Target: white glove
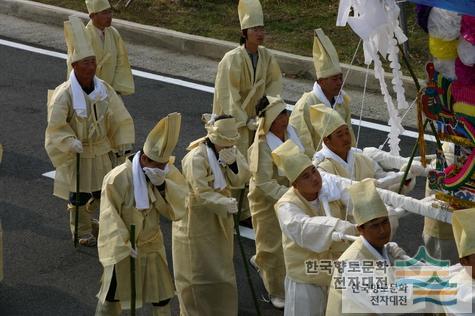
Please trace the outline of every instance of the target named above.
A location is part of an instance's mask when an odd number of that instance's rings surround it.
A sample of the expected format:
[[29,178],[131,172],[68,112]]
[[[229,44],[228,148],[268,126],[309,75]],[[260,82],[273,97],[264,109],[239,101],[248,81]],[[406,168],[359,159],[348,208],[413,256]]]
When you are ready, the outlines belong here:
[[248,119],[246,124],[248,129],[252,131],[255,131],[256,130],[258,126],[258,122],[257,122],[256,118],[253,117]]
[[130,256],[133,258],[137,258],[138,253],[136,249],[132,248],[131,247]]
[[228,213],[231,214],[236,214],[238,211],[238,207],[237,202],[235,198],[228,198],[229,201],[228,202],[226,205]]
[[74,153],[82,153],[83,151],[83,147],[81,141],[75,138],[71,141],[70,145],[69,150]]
[[388,252],[393,258],[398,259],[403,259],[405,255],[406,256],[407,256],[406,252],[400,247],[399,247],[397,243],[393,242],[388,242],[386,245]]
[[233,147],[225,148],[221,149],[218,154],[219,156],[218,162],[222,165],[229,165],[233,164],[236,160],[236,148],[234,145]]
[[[423,167],[423,166],[416,162],[413,162],[411,165],[410,172],[409,170],[410,174],[411,174],[415,176],[426,176],[427,174],[426,168]],[[401,167],[400,171],[405,172],[405,171],[407,167],[407,163]]]
[[[416,177],[410,172],[409,172],[406,179],[406,183],[402,186],[401,194],[407,194],[413,190],[416,184]],[[400,184],[400,180],[401,182],[403,176],[403,172],[398,172],[400,173],[396,173],[397,177],[398,178],[394,178],[394,183],[388,186],[387,189],[389,190],[397,193],[399,189]],[[383,188],[385,187],[380,187]]]
[[166,176],[168,173],[168,166],[166,166],[163,170],[159,168],[154,168],[144,167],[143,170],[146,175],[150,181],[150,182],[156,186],[162,185],[165,180]]
[[335,231],[343,234],[356,236],[357,235],[359,234],[355,224],[352,223],[348,221],[342,220],[338,220],[338,222],[336,226],[335,227]]

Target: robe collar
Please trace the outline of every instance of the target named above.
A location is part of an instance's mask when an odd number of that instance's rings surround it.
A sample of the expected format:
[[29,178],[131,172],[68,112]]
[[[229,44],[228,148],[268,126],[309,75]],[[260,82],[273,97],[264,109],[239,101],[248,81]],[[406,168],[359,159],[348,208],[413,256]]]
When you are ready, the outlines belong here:
[[315,153],[314,158],[317,162],[322,162],[325,158],[330,159],[337,163],[347,171],[349,178],[353,179],[355,175],[355,167],[354,169],[355,159],[354,152],[358,152],[358,149],[354,148],[351,148],[347,156],[347,161],[343,160],[341,157],[336,154],[331,150],[323,143],[321,150]]
[[343,104],[344,100],[345,92],[342,90],[340,90],[340,94],[333,99],[335,100],[334,104],[331,104],[329,100],[328,100],[319,84],[315,81],[312,92],[322,103],[328,107],[335,108],[335,106],[339,104]]
[[103,100],[107,98],[107,91],[105,86],[101,80],[94,76],[94,90],[90,94],[86,95],[78,81],[76,77],[73,69],[70,74],[69,80],[71,84],[70,86],[72,97],[73,108],[78,116],[84,118],[88,117],[87,110],[87,105],[86,98],[94,103]]
[[387,245],[384,245],[382,254],[378,251],[362,236],[360,236],[361,239],[364,247],[376,258],[379,260],[386,261],[387,261],[388,264],[390,264],[390,259],[388,254]]

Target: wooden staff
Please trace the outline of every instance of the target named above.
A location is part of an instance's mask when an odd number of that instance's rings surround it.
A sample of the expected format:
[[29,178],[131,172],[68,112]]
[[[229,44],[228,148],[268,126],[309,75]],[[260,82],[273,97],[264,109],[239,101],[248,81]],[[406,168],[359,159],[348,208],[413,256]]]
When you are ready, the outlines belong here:
[[[135,262],[135,258],[132,256],[130,256],[130,269],[131,291],[131,316],[135,316],[136,302],[136,292],[135,275],[136,271]],[[135,225],[131,224],[133,225],[130,225],[130,239],[132,248],[135,249]]]
[[243,201],[245,193],[245,188],[241,189],[238,204],[238,213],[234,215],[234,226],[236,233],[241,255],[244,265],[244,267],[247,279],[251,292],[256,312],[256,315],[260,316],[261,314],[259,306],[249,270],[248,261],[246,257],[244,249],[241,238],[239,226],[240,217],[242,209]]
[[74,228],[74,247],[77,248],[78,246],[78,232],[79,212],[79,204],[80,184],[80,154],[76,152],[76,188],[75,207],[76,213],[75,211]]

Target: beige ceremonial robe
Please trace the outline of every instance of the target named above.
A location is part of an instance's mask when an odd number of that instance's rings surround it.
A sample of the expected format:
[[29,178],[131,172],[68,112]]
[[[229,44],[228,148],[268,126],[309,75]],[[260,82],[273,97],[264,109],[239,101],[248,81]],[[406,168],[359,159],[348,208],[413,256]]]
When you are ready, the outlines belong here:
[[279,225],[274,209],[274,205],[285,193],[288,189],[289,185],[289,181],[285,175],[280,175],[271,155],[271,150],[266,140],[266,137],[262,137],[253,143],[249,150],[249,164],[253,163],[252,159],[256,158],[251,153],[256,145],[258,148],[258,155],[257,172],[253,172],[249,184],[249,192],[248,197],[254,231],[256,236],[255,240],[256,246],[256,262],[262,273],[263,282],[268,293],[273,296],[283,298],[285,294],[284,289],[285,269],[285,265],[282,247],[281,231]]
[[112,87],[103,81],[107,91],[107,96],[103,101],[92,102],[84,92],[88,114],[86,118],[79,117],[73,108],[72,99],[71,84],[68,80],[55,89],[48,103],[48,122],[45,134],[45,149],[56,170],[54,185],[54,195],[67,200],[70,192],[76,192],[76,154],[69,151],[71,141],[76,138],[82,142],[83,151],[80,155],[80,192],[93,192],[101,190],[103,177],[112,169],[109,153],[120,146],[134,144],[135,136],[133,120],[123,103]]
[[103,35],[105,40],[101,40],[99,33],[101,31],[94,26],[90,20],[86,27],[86,28],[91,40],[92,47],[96,55],[97,68],[96,71],[96,76],[110,84],[114,89],[114,90],[122,95],[129,95],[134,93],[135,87],[130,64],[128,58],[128,53],[122,38],[117,29],[112,26],[105,28]]
[[101,287],[98,297],[101,303],[104,302],[109,289],[112,276],[115,267],[117,285],[115,299],[120,300],[121,308],[130,309],[130,254],[131,250],[130,233],[130,225],[134,224],[136,228],[135,237],[136,248],[138,255],[136,259],[136,306],[140,307],[145,303],[156,303],[174,297],[173,281],[168,268],[162,232],[160,226],[160,215],[164,216],[169,219],[175,221],[185,215],[185,198],[188,192],[185,179],[171,161],[168,164],[170,172],[166,175],[164,196],[159,192],[157,187],[147,182],[148,195],[150,204],[149,210],[138,210],[135,206],[135,202],[132,171],[132,163],[128,158],[126,162],[113,169],[104,179],[102,191],[99,223],[100,227],[98,239],[98,247],[99,259],[104,268],[101,283]]
[[282,240],[286,269],[285,292],[286,290],[285,316],[302,316],[323,315],[325,309],[327,288],[330,284],[331,272],[317,270],[318,274],[312,269],[308,270],[312,263],[318,264],[322,260],[336,260],[350,244],[346,242],[336,242],[332,240],[332,232],[339,232],[356,235],[355,226],[344,220],[339,201],[329,202],[331,216],[326,216],[321,200],[315,201],[316,205],[306,200],[295,188],[291,187],[279,200],[275,205],[275,209],[282,231]]
[[255,108],[260,99],[266,95],[275,97],[282,95],[282,77],[279,65],[269,50],[262,46],[258,47],[258,60],[255,73],[250,57],[243,44],[242,45],[226,53],[219,64],[215,84],[215,91],[213,103],[213,113],[218,114],[227,114],[235,117],[240,135],[240,139],[237,145],[238,148],[243,155],[247,155],[247,150],[253,140],[254,131],[248,129],[246,124],[248,119],[256,117],[256,112]]
[[238,169],[237,175],[228,166],[220,167],[227,185],[222,191],[213,187],[215,177],[212,172],[208,160],[207,147],[206,143],[199,143],[183,158],[182,163],[183,172],[190,190],[189,194],[186,199],[187,209],[186,215],[180,221],[173,223],[172,241],[175,282],[180,303],[181,315],[238,315],[237,289],[233,262],[234,238],[233,230],[234,226],[233,214],[228,213],[227,204],[231,189],[243,189],[250,176],[249,169],[245,157],[238,152],[236,158]]
[[[318,97],[314,91],[310,91],[303,94],[301,98],[297,101],[291,114],[289,122],[296,130],[305,149],[305,154],[310,158],[312,158],[316,150],[320,150],[322,145],[321,136],[313,126],[310,119],[309,110],[310,106],[317,104],[328,103],[327,106],[329,106],[329,101],[323,96]],[[352,127],[351,120],[350,99],[348,95],[343,95],[343,103],[339,103],[333,104],[332,108],[337,111],[348,125],[352,139],[352,145],[356,145],[356,139]]]
[[[394,262],[395,258],[391,257],[386,248],[383,251],[383,255],[375,253],[377,252],[373,247],[370,251],[371,244],[363,242],[363,238],[362,236],[355,241],[351,245],[338,259],[338,261],[363,261],[367,260],[376,261],[387,261],[389,266]],[[335,284],[336,279],[341,276],[335,268],[329,289],[326,316],[332,316],[343,315],[342,310],[342,290],[336,289]],[[353,303],[345,301],[345,304],[351,304]],[[347,315],[352,315],[349,312]]]

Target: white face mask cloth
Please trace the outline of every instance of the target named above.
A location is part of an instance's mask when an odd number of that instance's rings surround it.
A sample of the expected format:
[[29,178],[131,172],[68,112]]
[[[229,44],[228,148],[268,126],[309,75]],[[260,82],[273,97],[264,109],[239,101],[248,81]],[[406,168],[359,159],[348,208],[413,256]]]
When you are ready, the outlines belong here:
[[155,185],[155,186],[159,186],[163,184],[167,175],[169,171],[168,164],[163,168],[165,169],[144,167],[143,170],[146,176],[147,176],[151,183]]

